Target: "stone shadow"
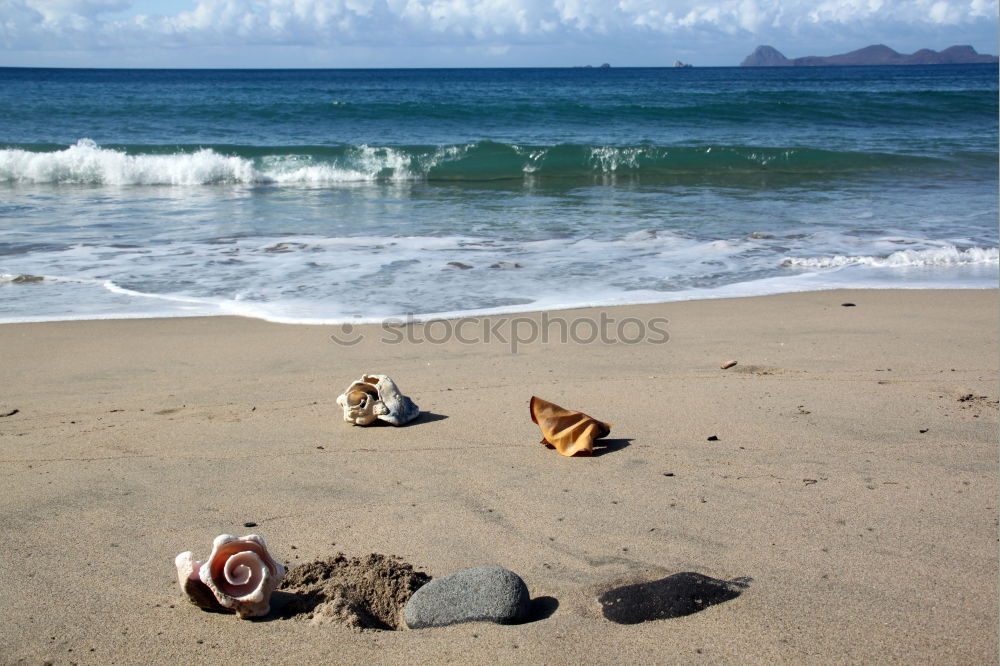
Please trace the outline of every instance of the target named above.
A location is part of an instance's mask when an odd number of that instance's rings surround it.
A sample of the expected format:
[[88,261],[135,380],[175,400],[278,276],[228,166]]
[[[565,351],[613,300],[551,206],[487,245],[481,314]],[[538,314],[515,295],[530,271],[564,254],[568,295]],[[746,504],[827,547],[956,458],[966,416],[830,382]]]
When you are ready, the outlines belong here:
[[694,572],[680,572],[655,581],[622,586],[607,591],[598,598],[605,618],[619,624],[636,624],[648,621],[681,617],[701,611],[710,606],[735,599],[748,587],[752,578],[739,578],[729,581],[717,579]]
[[544,620],[550,617],[555,613],[559,606],[559,602],[556,598],[549,596],[543,596],[530,599],[527,613],[524,618],[520,623],[530,623]]

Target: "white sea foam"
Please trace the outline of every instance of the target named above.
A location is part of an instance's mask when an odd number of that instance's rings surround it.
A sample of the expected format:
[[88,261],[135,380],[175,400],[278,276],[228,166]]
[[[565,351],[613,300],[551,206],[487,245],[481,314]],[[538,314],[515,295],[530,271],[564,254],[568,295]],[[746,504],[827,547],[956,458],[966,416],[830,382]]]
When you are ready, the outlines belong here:
[[206,148],[197,152],[166,155],[129,155],[124,152],[100,147],[90,139],[81,139],[78,143],[62,151],[50,152],[35,152],[16,149],[0,150],[0,181],[27,183],[72,183],[118,185],[153,184],[188,185],[229,182],[238,183],[252,182],[255,178],[254,168],[248,160],[220,155]]
[[[981,287],[996,283],[997,248],[960,248],[948,244],[895,251],[881,256],[871,250],[917,241],[896,236],[863,240],[829,232],[802,239],[746,237],[714,240],[666,230],[630,230],[617,236],[527,239],[463,235],[325,236],[308,234],[237,236],[206,242],[187,237],[139,246],[72,245],[7,258],[0,280],[8,310],[2,321],[24,321],[27,310],[38,313],[33,319],[233,314],[287,323],[368,323],[405,317],[413,320],[750,295],[842,287]],[[839,248],[861,243],[870,253],[782,258],[778,249],[795,241],[799,253],[814,246]],[[38,275],[45,279],[13,281],[19,275]],[[75,317],[64,317],[67,309],[78,311]]]
[[590,161],[603,173],[612,173],[621,169],[638,168],[640,159],[644,156],[645,152],[643,148],[621,148],[610,146],[603,146],[590,149]]
[[186,186],[216,184],[256,184],[309,185],[376,181],[408,181],[420,179],[435,165],[460,153],[464,147],[442,147],[421,157],[391,147],[356,146],[347,151],[342,159],[329,162],[316,162],[311,157],[299,155],[276,155],[264,157],[257,163],[247,158],[222,154],[210,149],[159,155],[148,154],[130,155],[124,151],[102,147],[89,139],[81,139],[74,145],[60,151],[42,152],[13,149],[0,149],[0,182],[39,184],[148,185]]
[[857,256],[839,255],[815,257],[787,257],[780,262],[783,267],[829,269],[850,266],[864,266],[893,268],[935,266],[959,266],[975,264],[999,264],[998,248],[982,248],[976,247],[961,249],[951,246],[916,250],[898,250],[886,256],[873,256],[865,255]]

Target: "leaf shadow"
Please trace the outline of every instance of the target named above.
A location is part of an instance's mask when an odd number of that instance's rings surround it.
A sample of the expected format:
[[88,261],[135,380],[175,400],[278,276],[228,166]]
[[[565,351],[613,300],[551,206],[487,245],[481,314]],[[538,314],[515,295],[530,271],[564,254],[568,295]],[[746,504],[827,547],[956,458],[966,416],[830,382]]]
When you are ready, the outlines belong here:
[[629,446],[633,440],[628,438],[616,438],[614,439],[601,439],[594,442],[593,456],[596,457],[623,450]]

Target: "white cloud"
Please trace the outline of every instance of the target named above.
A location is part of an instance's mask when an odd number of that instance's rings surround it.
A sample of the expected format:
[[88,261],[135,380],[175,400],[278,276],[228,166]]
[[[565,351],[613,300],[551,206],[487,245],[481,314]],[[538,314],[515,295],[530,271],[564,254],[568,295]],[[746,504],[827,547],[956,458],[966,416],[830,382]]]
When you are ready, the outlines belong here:
[[104,14],[117,12],[127,8],[132,4],[132,0],[47,0],[49,1],[26,3],[33,9],[39,13],[47,21],[58,21],[68,19],[75,22],[88,17],[98,17]]
[[523,44],[559,46],[616,41],[625,49],[631,44],[668,39],[677,43],[689,40],[691,47],[709,42],[712,36],[755,44],[765,37],[772,40],[828,34],[873,36],[867,41],[892,41],[879,32],[891,28],[930,32],[937,26],[987,25],[995,32],[999,0],[189,0],[190,9],[159,15],[130,14],[137,0],[0,0],[0,46],[9,51],[84,50],[150,46],[170,48],[290,45],[320,49],[353,46],[377,47],[391,43],[393,47],[476,48],[500,56]]
[[933,22],[944,24],[954,24],[961,21],[961,13],[954,7],[947,2],[942,0],[933,4],[930,9],[929,16]]

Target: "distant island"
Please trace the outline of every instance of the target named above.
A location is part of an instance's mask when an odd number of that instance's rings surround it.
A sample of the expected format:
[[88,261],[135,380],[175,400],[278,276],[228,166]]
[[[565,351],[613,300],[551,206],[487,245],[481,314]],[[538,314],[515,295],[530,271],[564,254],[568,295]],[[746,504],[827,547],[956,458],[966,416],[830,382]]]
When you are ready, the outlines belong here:
[[772,46],[757,46],[754,52],[742,61],[740,67],[823,66],[900,65],[927,65],[950,64],[998,63],[998,56],[977,53],[973,47],[967,45],[950,47],[939,52],[929,49],[922,49],[912,54],[901,54],[886,45],[873,45],[847,53],[825,57],[821,56],[809,56],[791,59],[787,58]]

